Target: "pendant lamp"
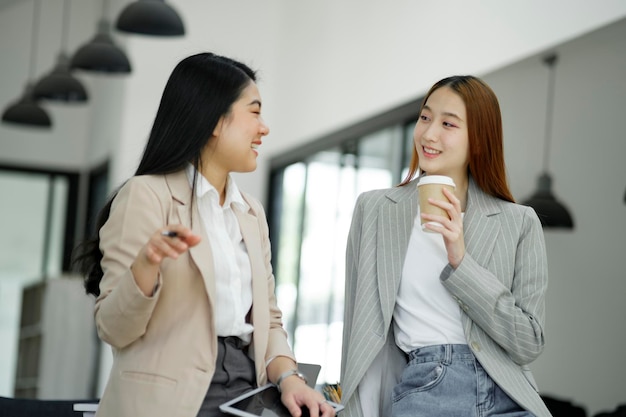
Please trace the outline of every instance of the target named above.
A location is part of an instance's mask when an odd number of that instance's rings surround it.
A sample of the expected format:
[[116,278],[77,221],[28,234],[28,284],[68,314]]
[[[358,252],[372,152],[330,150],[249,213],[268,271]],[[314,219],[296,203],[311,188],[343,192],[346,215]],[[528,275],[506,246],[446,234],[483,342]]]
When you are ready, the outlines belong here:
[[68,0],[64,0],[64,4],[62,30],[61,51],[58,56],[56,65],[51,72],[34,85],[34,94],[36,98],[58,101],[73,102],[86,102],[88,97],[86,89],[79,80],[72,75],[70,71],[69,58],[65,52],[66,48],[67,40],[69,8],[68,7]]
[[34,127],[51,127],[52,123],[51,119],[46,110],[40,106],[33,96],[33,85],[29,82],[26,87],[23,96],[17,101],[12,104],[3,112],[2,119],[3,122],[29,126]]
[[118,17],[116,24],[117,29],[124,32],[154,36],[181,36],[185,34],[184,24],[176,11],[163,0],[136,0],[124,8]]
[[106,19],[106,12],[107,0],[103,0],[103,11],[101,20],[99,22],[97,33],[92,40],[80,47],[70,60],[70,68],[75,69],[79,69],[92,72],[109,73],[131,73],[131,66],[129,60],[124,52],[114,44],[112,37],[110,36],[111,28],[110,22]]
[[31,50],[31,55],[29,71],[29,80],[26,85],[25,91],[22,97],[5,109],[2,115],[2,122],[33,127],[48,128],[52,126],[52,121],[45,109],[39,106],[33,95],[33,88],[32,81],[35,66],[38,32],[38,21],[40,4],[38,0],[34,0],[34,6],[32,27]]
[[549,72],[547,102],[545,132],[543,171],[538,179],[537,188],[533,195],[526,201],[522,204],[532,207],[538,215],[544,229],[574,229],[574,223],[568,209],[558,201],[552,192],[552,180],[547,168],[549,157],[554,99],[555,65],[557,61],[557,55],[553,54],[544,58],[544,62],[549,68]]

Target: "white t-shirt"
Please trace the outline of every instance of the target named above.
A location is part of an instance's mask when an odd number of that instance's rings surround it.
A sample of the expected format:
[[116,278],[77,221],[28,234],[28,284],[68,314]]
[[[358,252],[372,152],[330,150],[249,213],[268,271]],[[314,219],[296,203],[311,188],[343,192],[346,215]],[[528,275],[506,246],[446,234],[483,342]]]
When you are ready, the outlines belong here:
[[423,231],[420,222],[420,214],[418,209],[409,242],[393,316],[396,344],[407,353],[420,347],[441,344],[466,344],[467,342],[462,328],[460,307],[440,281],[440,274],[448,262],[442,235]]

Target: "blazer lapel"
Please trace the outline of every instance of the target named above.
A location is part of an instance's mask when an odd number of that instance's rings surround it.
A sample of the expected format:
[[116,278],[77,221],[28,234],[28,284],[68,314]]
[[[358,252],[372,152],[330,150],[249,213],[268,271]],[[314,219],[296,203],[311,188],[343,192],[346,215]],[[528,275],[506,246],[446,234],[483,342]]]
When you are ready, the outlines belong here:
[[171,192],[172,198],[178,201],[177,211],[178,221],[182,224],[192,228],[193,233],[202,237],[201,241],[194,247],[189,248],[190,257],[197,267],[203,279],[209,300],[213,308],[216,294],[215,282],[213,278],[214,268],[214,264],[209,239],[204,226],[201,220],[197,205],[191,206],[192,191],[185,170],[183,170],[166,176],[167,182]]
[[390,189],[386,195],[387,201],[379,207],[377,234],[378,238],[377,247],[377,272],[379,293],[385,328],[390,324],[395,305],[396,299],[409,240],[417,212],[418,204],[417,194],[415,183],[411,182],[405,186]]
[[493,251],[495,243],[501,227],[496,215],[500,213],[501,209],[497,199],[483,192],[470,176],[467,207],[464,219],[464,235],[467,251],[480,265],[486,265]]

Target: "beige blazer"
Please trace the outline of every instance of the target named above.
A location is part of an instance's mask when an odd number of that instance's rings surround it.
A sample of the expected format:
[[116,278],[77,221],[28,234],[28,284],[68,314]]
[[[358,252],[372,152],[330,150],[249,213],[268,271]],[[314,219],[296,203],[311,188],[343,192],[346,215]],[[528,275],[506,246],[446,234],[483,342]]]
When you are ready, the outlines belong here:
[[[446,266],[440,276],[442,283],[459,304],[465,336],[475,356],[498,385],[523,407],[539,417],[551,417],[540,396],[528,366],[542,352],[544,345],[545,297],[548,275],[545,244],[542,227],[534,209],[500,200],[485,194],[470,177],[467,208],[464,219],[465,257],[457,269]],[[359,196],[355,208],[347,246],[344,331],[341,379],[345,417],[390,417],[393,385],[397,382],[406,361],[404,355],[395,344],[391,323],[405,257],[418,205],[418,195],[414,181],[405,186],[367,192]]]
[[[191,188],[184,171],[162,176],[136,176],[125,183],[113,201],[109,219],[100,231],[103,275],[100,286],[101,294],[96,301],[95,318],[99,337],[113,348],[113,363],[108,382],[97,411],[97,417],[196,417],[213,375],[217,353],[217,338],[215,330],[215,289],[213,260],[207,235],[201,223],[196,204],[191,204]],[[266,361],[276,356],[287,356],[293,358],[282,323],[282,315],[276,304],[274,278],[270,261],[271,251],[265,214],[260,202],[244,194],[244,198],[250,207],[247,212],[235,211],[249,256],[252,271],[253,303],[251,318],[254,330],[249,353],[256,363],[257,384],[267,383]],[[152,297],[145,297],[134,282],[130,267],[140,249],[157,229],[176,223],[186,225],[203,238],[201,242],[175,260],[167,257],[161,265],[158,288]]]

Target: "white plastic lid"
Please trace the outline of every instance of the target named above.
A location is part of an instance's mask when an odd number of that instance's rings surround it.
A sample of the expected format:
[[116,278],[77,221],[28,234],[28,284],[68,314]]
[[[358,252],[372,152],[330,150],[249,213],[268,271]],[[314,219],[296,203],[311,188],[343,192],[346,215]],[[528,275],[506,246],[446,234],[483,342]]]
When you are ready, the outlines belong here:
[[451,186],[455,188],[456,186],[452,178],[447,176],[439,175],[428,175],[420,177],[417,186],[428,184],[442,184]]

